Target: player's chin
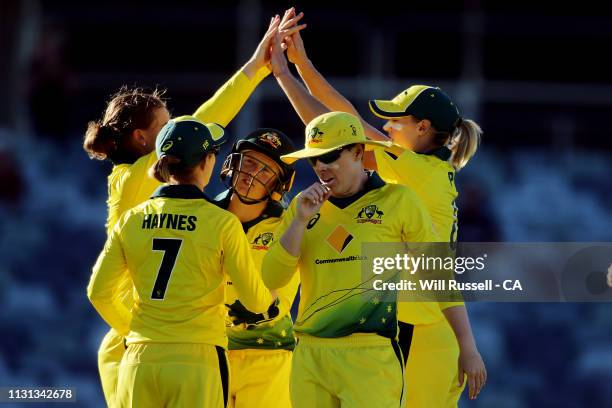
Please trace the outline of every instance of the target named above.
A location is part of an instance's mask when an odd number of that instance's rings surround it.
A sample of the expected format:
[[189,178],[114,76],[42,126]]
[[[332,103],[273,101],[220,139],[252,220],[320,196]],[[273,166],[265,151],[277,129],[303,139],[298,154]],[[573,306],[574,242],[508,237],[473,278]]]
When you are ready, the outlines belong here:
[[331,183],[326,185],[326,186],[329,190],[330,195],[333,196],[342,196],[342,193],[344,189],[340,186],[338,185],[336,181],[331,182]]
[[255,189],[256,188],[251,188],[248,192],[248,193],[243,195],[248,199],[253,200],[262,200],[267,196],[266,192],[259,188]]

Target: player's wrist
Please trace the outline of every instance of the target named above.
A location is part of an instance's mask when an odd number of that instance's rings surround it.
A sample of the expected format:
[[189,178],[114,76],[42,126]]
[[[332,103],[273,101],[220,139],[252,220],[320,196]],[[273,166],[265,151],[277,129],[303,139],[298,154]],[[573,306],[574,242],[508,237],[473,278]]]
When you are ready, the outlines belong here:
[[273,70],[273,75],[278,79],[282,80],[289,77],[291,75],[289,69],[287,65],[282,66],[284,67],[275,67]]
[[309,221],[312,216],[297,214],[293,222],[295,223],[296,227],[303,228],[305,229]]
[[294,64],[298,69],[307,69],[312,67],[313,66],[311,61],[310,60],[307,56],[308,55],[302,55],[304,56],[300,56],[295,59]]
[[298,72],[301,77],[310,76],[314,70],[314,65],[310,60],[309,58],[305,57],[304,59],[300,59],[296,61],[295,66]]
[[475,343],[472,341],[467,340],[465,341],[458,341],[459,348],[461,353],[465,355],[478,355],[479,353]]
[[264,66],[263,64],[259,64],[255,57],[251,57],[243,66],[240,70],[250,79],[254,78],[256,73],[258,72],[258,70]]

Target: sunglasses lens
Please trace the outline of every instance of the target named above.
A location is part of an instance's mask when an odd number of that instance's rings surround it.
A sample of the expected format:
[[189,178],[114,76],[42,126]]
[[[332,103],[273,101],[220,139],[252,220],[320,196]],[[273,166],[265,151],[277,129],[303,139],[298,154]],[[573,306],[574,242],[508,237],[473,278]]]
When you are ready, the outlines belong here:
[[315,166],[317,161],[320,161],[325,164],[329,164],[332,163],[338,159],[344,149],[342,148],[341,148],[322,155],[320,156],[312,157],[308,159],[313,166]]

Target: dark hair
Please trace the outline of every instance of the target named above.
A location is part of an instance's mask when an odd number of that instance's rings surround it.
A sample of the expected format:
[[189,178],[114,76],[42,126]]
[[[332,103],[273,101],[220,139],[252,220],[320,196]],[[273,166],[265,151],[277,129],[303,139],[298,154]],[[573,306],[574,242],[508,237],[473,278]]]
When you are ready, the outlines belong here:
[[130,88],[124,86],[112,96],[101,119],[89,122],[84,138],[83,147],[88,154],[90,158],[99,160],[112,159],[116,156],[125,156],[134,155],[134,152],[129,152],[125,141],[125,136],[129,135],[136,129],[145,129],[150,126],[154,118],[154,113],[157,109],[166,107],[165,101],[162,99],[165,91],[157,89],[146,91],[141,88]]

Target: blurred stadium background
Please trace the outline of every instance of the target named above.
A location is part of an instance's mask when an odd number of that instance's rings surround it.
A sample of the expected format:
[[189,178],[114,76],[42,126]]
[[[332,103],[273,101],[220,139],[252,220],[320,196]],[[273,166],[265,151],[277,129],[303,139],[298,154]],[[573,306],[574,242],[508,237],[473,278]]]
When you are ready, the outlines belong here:
[[[190,113],[248,59],[271,16],[294,4],[306,13],[304,39],[310,57],[326,77],[355,103],[365,117],[381,125],[367,110],[368,97],[390,97],[413,83],[437,84],[454,97],[465,117],[477,119],[485,131],[481,149],[468,167],[459,174],[460,241],[612,241],[612,128],[606,121],[612,117],[612,61],[609,57],[612,41],[612,15],[588,2],[574,3],[477,1],[409,1],[359,5],[329,1],[289,2],[230,1],[131,1],[1,0],[0,5],[0,291],[0,386],[76,386],[78,403],[66,406],[103,407],[96,366],[96,349],[107,328],[86,300],[85,289],[92,265],[104,241],[106,178],[111,165],[88,160],[80,145],[87,122],[100,116],[108,97],[123,84],[168,88],[170,111],[177,115]],[[488,304],[469,304],[475,334],[489,372],[489,383],[477,401],[462,400],[463,407],[612,407],[612,314],[609,304]],[[272,78],[264,81],[228,129],[236,138],[259,126],[277,127],[303,144],[303,126]],[[302,166],[293,194],[313,180],[312,170]],[[215,179],[207,192],[218,193],[223,186]]]

